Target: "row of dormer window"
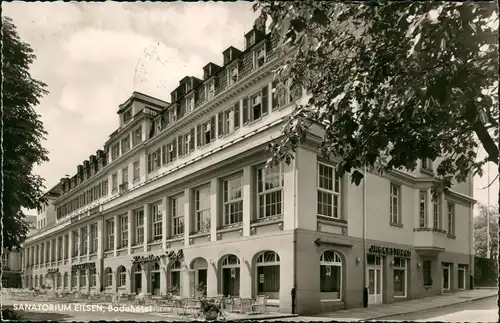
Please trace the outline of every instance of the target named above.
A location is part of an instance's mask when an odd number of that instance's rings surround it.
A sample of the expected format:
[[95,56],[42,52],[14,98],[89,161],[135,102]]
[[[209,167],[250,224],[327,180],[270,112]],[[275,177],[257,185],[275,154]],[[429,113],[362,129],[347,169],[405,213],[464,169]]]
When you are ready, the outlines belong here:
[[108,178],[100,182],[79,195],[68,201],[57,208],[56,212],[57,220],[69,214],[78,209],[90,204],[95,201],[102,197],[107,196],[108,192]]

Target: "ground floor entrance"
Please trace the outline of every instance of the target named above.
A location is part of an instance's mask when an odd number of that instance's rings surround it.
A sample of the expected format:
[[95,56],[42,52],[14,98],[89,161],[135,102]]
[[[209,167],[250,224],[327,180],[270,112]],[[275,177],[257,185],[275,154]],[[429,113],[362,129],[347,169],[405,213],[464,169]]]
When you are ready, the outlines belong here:
[[366,279],[368,286],[368,304],[371,305],[378,304],[382,304],[383,300],[383,275],[382,256],[367,255],[367,279]]
[[443,264],[442,269],[442,291],[445,292],[449,292],[450,290],[451,271],[450,264]]

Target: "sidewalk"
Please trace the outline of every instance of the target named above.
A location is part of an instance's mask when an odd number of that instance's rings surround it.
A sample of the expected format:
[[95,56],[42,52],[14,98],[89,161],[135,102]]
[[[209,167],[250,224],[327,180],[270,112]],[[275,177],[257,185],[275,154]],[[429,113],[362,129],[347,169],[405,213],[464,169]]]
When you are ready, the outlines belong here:
[[366,308],[357,308],[327,313],[323,313],[318,316],[331,318],[340,321],[361,321],[381,319],[385,317],[411,313],[438,308],[456,304],[468,302],[498,295],[498,289],[476,289],[457,292],[446,295],[441,295],[406,301],[389,304],[384,304],[373,306]]

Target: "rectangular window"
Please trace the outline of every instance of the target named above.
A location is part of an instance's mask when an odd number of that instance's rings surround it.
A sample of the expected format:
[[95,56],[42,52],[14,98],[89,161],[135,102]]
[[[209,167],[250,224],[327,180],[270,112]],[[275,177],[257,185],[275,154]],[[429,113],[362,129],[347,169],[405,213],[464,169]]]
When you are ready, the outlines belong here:
[[[107,196],[108,192],[108,181],[107,179],[105,180],[101,183],[101,195],[104,196],[102,197]],[[80,203],[81,205],[82,207],[84,203]]]
[[140,126],[134,130],[133,133],[133,145],[134,147],[142,142],[142,126]]
[[82,228],[82,255],[86,255],[88,250],[89,250],[89,234],[86,227]]
[[114,221],[112,218],[111,220],[107,220],[106,224],[107,242],[107,250],[114,250],[114,237],[115,233],[114,226]]
[[249,99],[250,98],[246,97],[244,99],[243,97],[242,120],[242,124],[244,125],[248,124],[249,120]]
[[97,224],[92,224],[91,227],[91,253],[97,253],[98,245],[98,228]]
[[130,109],[126,111],[123,114],[123,120],[124,124],[128,123],[132,118],[132,109]]
[[209,100],[213,98],[215,94],[215,83],[216,82],[212,81],[206,85],[206,99]]
[[127,137],[123,138],[121,141],[121,147],[122,153],[124,153],[130,150],[130,137],[128,134]]
[[394,270],[394,280],[393,284],[394,288],[394,297],[406,297],[407,283],[407,259],[403,258],[395,257],[393,266]]
[[455,204],[450,202],[449,201],[447,205],[448,209],[448,234],[454,236],[455,234]]
[[112,160],[114,160],[118,158],[120,154],[120,148],[119,143],[117,143],[111,147],[111,156]]
[[90,269],[90,287],[96,287],[96,269],[94,268],[92,269]]
[[181,136],[178,136],[177,141],[177,149],[179,158],[183,156],[184,154],[184,138],[181,134]]
[[123,215],[119,217],[120,221],[120,231],[121,229],[120,236],[120,248],[124,248],[128,246],[128,217],[127,215]]
[[133,162],[133,180],[134,182],[140,179],[140,161],[138,160]]
[[148,173],[155,171],[161,167],[161,147],[158,148],[158,149],[148,154],[148,158],[147,156],[148,162]]
[[143,244],[144,240],[144,211],[143,209],[139,209],[134,211],[134,217],[136,226],[135,243],[136,245],[140,245]]
[[427,223],[427,192],[425,191],[420,191],[419,194],[419,227],[421,228],[425,228]]
[[282,215],[283,209],[282,203],[283,201],[283,192],[284,178],[281,164],[273,167],[264,167],[257,170],[258,203],[258,218],[262,218],[277,215]]
[[184,199],[183,195],[178,195],[180,196],[173,197],[171,200],[171,207],[172,221],[173,225],[172,227],[173,233],[171,233],[175,236],[176,235],[183,234],[184,232],[184,210],[185,212],[184,203]]
[[86,287],[87,273],[85,269],[81,270],[80,271],[80,276],[79,274],[80,278],[79,276],[80,287]]
[[126,167],[122,169],[122,184],[124,184],[128,183],[128,167]]
[[233,67],[229,68],[228,73],[228,85],[231,86],[235,84],[238,80],[238,66],[236,63]]
[[441,199],[439,195],[433,194],[432,198],[433,212],[433,228],[436,229],[440,229],[441,227]]
[[[79,255],[79,245],[80,247],[79,241],[79,235],[78,231],[73,231],[73,257],[75,257]],[[43,248],[43,245],[42,246]],[[43,252],[42,253],[43,255]]]
[[433,171],[433,162],[432,160],[428,158],[423,158],[421,162],[421,168],[428,171]]
[[257,69],[258,68],[262,67],[265,63],[266,57],[266,53],[265,46],[260,47],[262,48],[258,48],[255,52],[255,62],[254,67],[255,65]]
[[218,137],[222,137],[224,134],[224,112],[221,112],[217,114],[217,118],[218,124],[217,122]]
[[203,146],[208,144],[215,139],[215,116],[213,116],[210,120],[202,124],[202,133],[199,139],[201,140],[200,142],[200,146]]
[[162,213],[160,210],[160,205],[162,204],[152,204],[154,205],[150,205],[150,212],[152,220],[153,236],[153,241],[161,240],[162,238]]
[[176,141],[176,139],[174,139],[171,143],[167,145],[168,149],[167,162],[168,163],[175,161],[177,157],[176,146],[177,146]]
[[400,224],[401,222],[400,208],[401,202],[400,203],[401,190],[401,186],[391,183],[390,186],[390,219],[391,223]]
[[184,135],[184,140],[183,138],[184,146],[184,153],[187,154],[191,153],[194,149],[194,128],[190,130],[190,132]]
[[235,103],[234,108],[234,130],[235,130],[239,129],[240,125],[240,103],[239,101]]
[[317,181],[317,215],[322,216],[337,218],[340,218],[340,180],[335,171],[334,167],[324,164],[318,162]]
[[118,175],[119,174],[116,173],[112,174],[112,193],[115,193],[117,191],[118,187]]
[[210,232],[210,201],[211,197],[210,192],[210,187],[206,187],[195,190],[195,232]]
[[283,107],[292,102],[293,98],[291,90],[291,86],[292,80],[288,78],[280,88],[278,85],[278,81],[273,81],[271,86],[272,88],[271,92],[272,94],[272,103],[271,107],[273,111],[281,107]]
[[223,183],[223,193],[224,221],[224,225],[239,223],[243,222],[243,212],[242,207],[243,207],[242,184],[242,175],[234,178],[225,180]]
[[423,278],[424,286],[431,286],[432,284],[431,262],[430,260],[429,260],[423,260]]

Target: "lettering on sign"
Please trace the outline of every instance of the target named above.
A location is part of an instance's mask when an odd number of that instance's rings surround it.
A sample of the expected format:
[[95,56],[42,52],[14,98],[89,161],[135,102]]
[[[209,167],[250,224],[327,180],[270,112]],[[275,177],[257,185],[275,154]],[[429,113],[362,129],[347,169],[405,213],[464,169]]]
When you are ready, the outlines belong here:
[[47,273],[50,274],[57,273],[59,272],[59,268],[51,268],[49,269],[48,269]]
[[409,257],[411,256],[411,252],[410,250],[394,248],[378,246],[376,245],[371,245],[369,249],[369,252],[383,255],[391,255],[403,257]]
[[168,258],[177,260],[183,258],[183,251],[184,250],[180,249],[176,252],[172,250],[166,252]]
[[136,264],[137,263],[143,263],[155,261],[159,261],[161,257],[160,255],[155,255],[151,254],[147,256],[134,256],[132,260],[132,263]]

